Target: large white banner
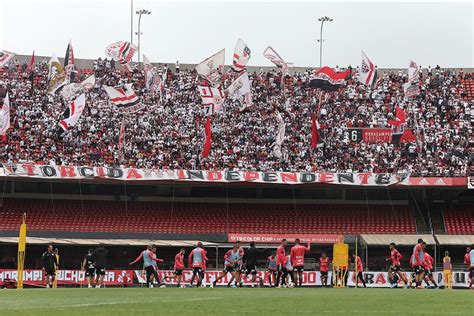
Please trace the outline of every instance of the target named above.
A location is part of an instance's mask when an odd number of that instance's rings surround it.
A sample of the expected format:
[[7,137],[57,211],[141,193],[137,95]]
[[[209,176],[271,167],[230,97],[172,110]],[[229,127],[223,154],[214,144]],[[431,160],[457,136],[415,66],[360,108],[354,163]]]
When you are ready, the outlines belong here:
[[307,184],[312,183],[329,184],[352,185],[383,186],[398,184],[409,185],[409,173],[391,174],[359,173],[303,172],[273,172],[206,170],[166,170],[108,167],[40,165],[23,163],[25,164],[3,164],[3,169],[0,169],[0,176],[40,178],[47,179],[101,179],[135,181],[184,181],[207,182],[245,182],[285,184]]

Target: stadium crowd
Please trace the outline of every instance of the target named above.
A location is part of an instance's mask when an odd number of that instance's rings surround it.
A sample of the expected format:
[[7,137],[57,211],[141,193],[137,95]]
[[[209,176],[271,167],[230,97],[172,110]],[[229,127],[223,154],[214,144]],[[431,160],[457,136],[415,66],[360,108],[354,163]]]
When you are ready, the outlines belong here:
[[[356,68],[342,89],[324,95],[319,106],[319,91],[308,87],[311,71],[287,75],[284,79],[278,70],[250,72],[253,105],[240,112],[238,102],[226,99],[224,109],[212,116],[212,149],[209,158],[200,157],[204,139],[203,133],[205,116],[197,86],[200,82],[195,71],[186,70],[174,71],[161,64],[159,70],[167,72],[166,83],[161,96],[146,91],[143,72],[135,66],[132,73],[124,72],[110,60],[99,59],[94,62],[94,69],[88,72],[78,69],[72,79],[79,83],[92,72],[96,75],[96,86],[86,92],[86,109],[77,125],[58,137],[58,123],[68,103],[57,93],[53,95],[47,94],[48,62],[44,61],[36,64],[31,74],[26,63],[12,62],[0,74],[0,97],[4,98],[8,89],[11,103],[11,127],[1,141],[0,158],[3,162],[32,162],[48,164],[92,165],[113,166],[121,165],[148,168],[222,169],[268,171],[392,172],[411,170],[413,176],[465,176],[469,173],[470,163],[469,141],[472,136],[471,111],[473,104],[461,83],[462,71],[444,70],[438,67],[421,72],[418,83],[421,94],[411,99],[405,99],[402,84],[407,81],[406,72],[385,71],[374,88],[367,88],[358,82]],[[413,142],[366,144],[351,141],[348,131],[349,127],[389,127],[387,120],[394,119],[395,105],[406,110],[407,126],[417,132],[420,141]],[[124,115],[112,104],[102,86],[132,82],[146,107],[140,111]],[[277,112],[282,113],[287,128],[281,158],[275,156],[272,149],[278,129]],[[321,146],[311,149],[311,114],[319,108]],[[125,137],[123,153],[119,151],[119,133],[122,119],[125,123]],[[226,74],[223,79],[224,88],[230,84],[234,75]]]

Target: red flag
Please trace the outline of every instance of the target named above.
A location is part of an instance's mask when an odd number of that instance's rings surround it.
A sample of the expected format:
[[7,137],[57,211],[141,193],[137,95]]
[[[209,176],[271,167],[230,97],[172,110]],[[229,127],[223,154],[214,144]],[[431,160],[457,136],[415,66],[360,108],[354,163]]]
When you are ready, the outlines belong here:
[[30,65],[29,63],[28,70],[31,71],[32,71],[35,63],[35,51],[33,51],[31,58]]
[[205,138],[204,147],[202,152],[202,156],[206,159],[209,155],[211,148],[212,133],[211,128],[211,123],[210,116],[208,116],[205,125]]
[[406,123],[406,118],[405,111],[397,106],[396,107],[396,114],[395,112],[396,119],[394,120],[388,120],[388,124],[399,126],[402,124]]
[[316,148],[319,141],[319,125],[316,119],[316,113],[313,113],[312,116],[312,135],[311,144],[311,148]]
[[118,145],[119,151],[122,151],[124,144],[125,135],[125,131],[124,122],[122,122],[120,129],[119,139],[118,141]]

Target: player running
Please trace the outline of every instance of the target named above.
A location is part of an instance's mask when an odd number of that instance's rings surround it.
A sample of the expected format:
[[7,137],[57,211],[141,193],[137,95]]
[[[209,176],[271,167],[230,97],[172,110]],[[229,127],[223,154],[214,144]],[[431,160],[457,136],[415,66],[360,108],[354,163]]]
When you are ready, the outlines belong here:
[[321,282],[322,287],[327,287],[328,274],[329,268],[330,260],[327,256],[325,252],[324,251],[319,259],[320,264],[319,265],[320,274]]
[[[224,269],[218,277],[213,282],[213,287],[215,287],[218,281],[222,279],[229,273],[231,274],[233,278],[235,278],[237,284],[238,278],[238,276],[236,276],[236,272],[235,270],[237,266],[238,262],[241,258],[241,254],[239,249],[240,245],[237,243],[235,243],[232,249],[227,252],[224,256]],[[228,284],[228,287],[237,287],[236,285],[232,285]]]
[[287,245],[287,240],[283,238],[282,242],[277,249],[277,259],[276,257],[277,265],[277,276],[275,286],[280,287],[280,282],[283,275],[283,274],[287,273],[285,265],[285,259],[286,255],[285,248]]
[[388,270],[388,275],[390,279],[391,287],[391,288],[395,288],[397,287],[397,283],[395,280],[395,275],[397,275],[402,279],[405,284],[406,288],[408,285],[408,281],[406,277],[401,271],[401,265],[400,261],[402,258],[402,256],[396,248],[396,247],[395,243],[390,243],[389,247],[390,251],[390,257],[385,260],[392,262]]
[[50,244],[47,249],[47,251],[43,253],[42,258],[43,268],[44,278],[42,279],[45,279],[47,283],[46,288],[51,288],[55,279],[55,268],[57,265],[57,258],[54,252],[53,251],[53,245]]
[[92,288],[93,286],[94,279],[95,273],[94,258],[93,249],[89,249],[87,254],[85,256],[83,262],[83,269],[85,272],[85,276],[87,280],[88,284],[88,288]]
[[160,282],[157,271],[155,267],[155,262],[163,262],[163,260],[156,258],[155,254],[153,251],[154,246],[148,245],[146,250],[142,251],[138,257],[128,265],[133,265],[139,261],[143,259],[143,266],[146,273],[146,286],[149,288],[153,288],[153,277],[155,278],[160,286]]
[[359,280],[361,280],[362,283],[364,288],[366,288],[366,284],[364,279],[363,276],[363,266],[361,257],[354,254],[353,253],[354,262],[355,268],[356,266],[356,271],[353,272],[357,272],[357,274],[355,280],[355,286],[358,287]]
[[[276,253],[274,250],[271,255],[267,258],[266,268],[268,273],[269,285],[271,287],[275,287],[276,284],[277,268]],[[272,277],[273,279],[273,283],[276,283],[274,284],[272,284]]]
[[422,283],[425,274],[423,265],[424,261],[424,253],[422,247],[423,240],[422,239],[418,239],[418,243],[414,246],[413,250],[413,254],[411,260],[412,265],[415,273],[415,279],[416,287],[419,289],[423,288],[422,287]]
[[192,277],[190,283],[191,288],[196,275],[198,280],[196,286],[196,287],[200,287],[202,283],[203,277],[203,272],[205,268],[206,263],[208,260],[205,250],[202,248],[203,246],[202,242],[198,242],[196,248],[191,251],[188,257],[188,264],[193,270]]
[[309,242],[306,247],[305,247],[300,244],[300,239],[295,239],[295,245],[291,249],[290,253],[291,263],[294,268],[293,271],[293,278],[295,281],[295,286],[302,286],[303,279],[304,263],[304,259],[305,253],[309,252],[311,246]]
[[423,262],[425,273],[425,277],[424,279],[429,288],[430,286],[428,280],[432,282],[435,288],[439,287],[438,286],[435,281],[432,273],[434,262],[434,258],[429,255],[426,250],[426,243],[424,242],[423,241],[422,246],[424,253],[424,264]]

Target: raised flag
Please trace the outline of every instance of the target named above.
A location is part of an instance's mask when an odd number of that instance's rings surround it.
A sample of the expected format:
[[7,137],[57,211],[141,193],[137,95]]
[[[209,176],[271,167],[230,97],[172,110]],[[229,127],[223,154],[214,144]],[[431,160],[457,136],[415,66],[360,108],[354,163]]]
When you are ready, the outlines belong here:
[[329,67],[325,66],[316,72],[310,79],[309,86],[313,88],[319,88],[326,91],[332,91],[336,90],[342,86],[345,82],[346,78],[350,75],[350,69],[343,72],[336,72]]
[[35,51],[33,51],[32,54],[29,66],[28,65],[28,69],[30,72],[33,71],[34,66],[35,62]]
[[163,86],[162,81],[162,80],[159,73],[158,72],[157,68],[153,66],[145,55],[143,55],[143,59],[145,76],[145,83],[147,90],[154,93],[159,92],[161,96],[161,92]]
[[[231,84],[226,90],[233,99],[233,100],[238,101],[241,105],[239,108],[240,111],[242,111],[246,108],[252,106],[252,102],[250,82],[249,80],[248,73],[244,72],[237,78]],[[243,96],[243,102],[241,101]]]
[[48,85],[48,93],[53,94],[61,87],[65,84],[66,84],[66,74],[64,70],[57,57],[53,54],[49,62]]
[[10,52],[4,51],[0,51],[0,68],[4,67],[15,55],[15,54]]
[[96,80],[95,78],[95,74],[93,74],[87,78],[83,81],[82,81],[80,85],[85,89],[88,90],[92,89],[95,85]]
[[282,157],[282,146],[285,135],[285,123],[283,118],[279,112],[277,115],[278,129],[275,142],[273,146],[273,153],[275,157],[280,158]]
[[60,120],[59,124],[63,131],[67,131],[69,128],[74,126],[78,121],[85,107],[85,94],[81,94],[78,98],[70,103],[68,107],[63,114],[63,118],[64,119]]
[[376,70],[374,65],[362,50],[362,55],[360,68],[359,75],[359,82],[360,82],[369,87],[371,87],[374,81]]
[[105,52],[106,56],[112,58],[117,61],[129,71],[132,71],[130,64],[136,51],[138,47],[128,42],[119,41],[111,44],[107,46]]
[[313,113],[312,116],[312,133],[311,144],[311,148],[316,148],[318,145],[320,137],[319,132],[320,126],[316,118],[316,113]]
[[419,74],[419,68],[415,62],[414,61],[410,61],[408,69],[408,82],[410,83],[415,82],[418,80]]
[[68,72],[72,71],[75,61],[73,49],[71,41],[68,44],[67,49],[65,54],[64,63],[64,67]]
[[120,110],[124,112],[134,112],[140,110],[145,106],[141,102],[139,97],[136,94],[132,87],[132,83],[129,84],[125,84],[116,88],[108,86],[103,86],[104,89],[110,97],[110,101]]
[[251,52],[247,45],[243,40],[239,38],[236,45],[233,56],[233,62],[232,69],[237,72],[240,72],[244,70],[250,58],[250,56]]
[[203,148],[202,153],[201,152],[202,157],[206,158],[209,156],[211,148],[212,139],[212,135],[211,122],[210,115],[208,115],[206,121],[204,131],[205,139]]
[[6,135],[6,132],[10,126],[10,104],[9,97],[8,93],[7,93],[4,99],[3,104],[0,111],[0,135]]
[[281,68],[284,73],[286,73],[291,65],[283,60],[277,52],[270,46],[268,46],[265,50],[263,54],[265,58],[266,58],[274,64],[279,68]]
[[212,87],[204,86],[198,86],[199,92],[202,99],[202,105],[206,108],[208,115],[214,114],[219,111],[223,104],[225,99],[224,95],[220,89]]
[[125,136],[125,125],[123,119],[122,121],[119,134],[118,147],[119,151],[123,151],[122,150],[124,146]]
[[397,106],[396,105],[395,112],[395,120],[387,120],[388,124],[396,126],[400,126],[402,124],[406,123],[406,115],[404,110]]
[[197,73],[203,77],[211,83],[211,85],[215,87],[220,85],[223,72],[224,68],[225,56],[225,49],[220,50],[220,51],[206,59],[197,65],[195,69],[196,69]]

